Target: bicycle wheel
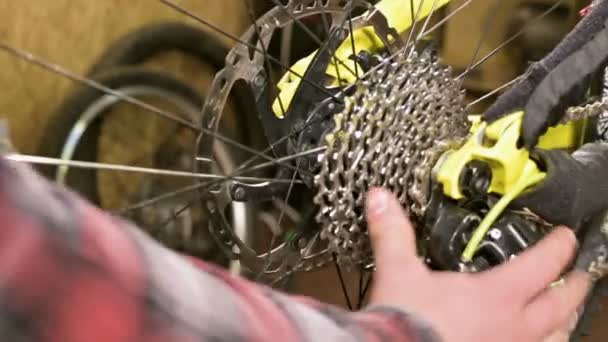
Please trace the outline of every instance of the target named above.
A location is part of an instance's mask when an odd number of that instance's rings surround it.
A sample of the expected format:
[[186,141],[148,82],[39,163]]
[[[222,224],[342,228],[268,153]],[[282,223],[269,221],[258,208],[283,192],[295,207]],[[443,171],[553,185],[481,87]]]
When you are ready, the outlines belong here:
[[[168,7],[235,41],[208,94],[200,119],[201,125],[190,125],[165,110],[150,107],[120,95],[125,100],[181,125],[198,137],[192,160],[217,161],[213,153],[214,146],[224,144],[228,150],[240,150],[246,157],[238,161],[230,177],[218,179],[209,176],[209,163],[195,163],[189,175],[198,188],[193,193],[208,210],[211,233],[227,256],[249,270],[255,279],[278,286],[290,276],[334,266],[341,282],[334,285],[344,292],[349,307],[360,307],[364,301],[374,266],[365,226],[362,207],[366,189],[375,185],[387,186],[396,192],[419,226],[423,226],[431,195],[429,180],[433,168],[448,142],[467,136],[466,112],[505,87],[499,87],[483,97],[466,103],[462,88],[465,78],[524,32],[528,24],[524,25],[495,48],[482,45],[493,25],[493,16],[511,3],[492,1],[487,16],[481,16],[480,36],[464,65],[456,72],[440,63],[441,45],[432,44],[433,35],[470,6],[474,1],[461,1],[446,9],[447,0],[418,1],[310,0],[272,1],[276,6],[256,20],[250,1],[243,0],[251,15],[252,26],[240,37],[235,37],[172,0],[159,0]],[[263,148],[249,146],[222,132],[228,98],[240,86],[250,91],[250,107],[255,109],[267,142]],[[267,53],[267,48],[283,28],[293,25],[309,35],[318,44],[310,56],[292,65],[284,65]],[[255,208],[268,231],[257,230],[251,242],[240,239],[230,218],[232,203],[244,203]],[[3,46],[3,50],[26,60],[40,60],[12,46]],[[566,2],[558,1],[530,21],[549,15]],[[324,29],[321,35],[309,29],[309,25],[321,22]],[[435,258],[430,249],[420,251],[429,259]],[[107,167],[103,165],[89,165],[94,168]],[[356,302],[349,299],[354,292]],[[343,266],[351,272],[341,272]]]
[[[81,87],[68,96],[54,113],[44,135],[45,142],[37,153],[41,156],[54,157],[66,161],[77,161],[99,162],[104,160],[101,149],[103,128],[113,115],[125,115],[125,110],[115,109],[122,105],[120,99],[96,89]],[[143,208],[130,210],[124,213],[169,247],[213,261],[226,263],[205,229],[194,229],[195,222],[202,220],[200,210],[188,209],[178,215],[174,221],[164,224],[187,199],[183,195]],[[103,71],[94,77],[95,81],[109,88],[132,97],[158,102],[162,105],[168,105],[176,111],[195,123],[204,99],[188,85],[168,75],[135,67],[120,67]],[[139,180],[140,184],[128,191],[118,190],[112,195],[107,192],[116,181],[108,181],[107,175],[98,175],[96,170],[74,169],[65,164],[57,167],[42,167],[43,173],[58,183],[75,190],[97,205],[111,210],[116,207],[108,197],[120,197],[130,200],[122,206],[162,194],[176,188],[178,184],[162,182],[154,178]],[[172,144],[172,138],[167,141],[160,141],[161,145],[148,152],[154,155],[152,163],[155,167],[187,170],[191,168],[192,146]],[[222,144],[215,146],[214,154],[219,162],[215,174],[227,173],[234,169],[235,161]],[[232,220],[237,223],[239,234],[246,239],[248,214],[245,205],[237,205],[232,208]],[[137,149],[128,140],[122,144],[115,143]],[[130,138],[140,138],[135,130],[130,133]],[[193,136],[189,145],[194,144]],[[106,180],[102,186],[104,176]]]

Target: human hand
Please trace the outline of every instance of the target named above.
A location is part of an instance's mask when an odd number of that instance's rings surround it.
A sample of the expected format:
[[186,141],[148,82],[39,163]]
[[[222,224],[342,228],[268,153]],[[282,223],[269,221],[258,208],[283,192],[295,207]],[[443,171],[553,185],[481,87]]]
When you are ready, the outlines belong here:
[[570,229],[558,228],[533,247],[507,263],[484,272],[475,274],[430,271],[416,253],[415,237],[412,226],[396,198],[385,190],[373,189],[368,194],[367,215],[369,230],[376,261],[376,274],[370,304],[396,307],[415,314],[431,323],[442,338],[447,341],[541,341],[555,334],[568,324],[586,295],[590,282],[588,273],[575,270],[566,276],[566,282],[550,288],[551,283],[558,279],[575,254],[576,238]]

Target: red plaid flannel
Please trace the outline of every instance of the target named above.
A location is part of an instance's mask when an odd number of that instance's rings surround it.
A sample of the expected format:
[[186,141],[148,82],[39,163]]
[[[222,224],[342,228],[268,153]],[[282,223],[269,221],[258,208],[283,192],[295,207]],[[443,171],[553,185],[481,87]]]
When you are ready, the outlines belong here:
[[361,341],[436,341],[437,337],[427,326],[406,313],[386,307],[373,307],[354,313],[311,300],[296,299],[259,285],[231,276],[223,270],[202,262],[195,263],[161,246],[127,222],[104,213],[75,196],[50,184],[25,166],[12,163],[0,158],[0,322],[0,341],[47,341],[51,342],[118,341]]

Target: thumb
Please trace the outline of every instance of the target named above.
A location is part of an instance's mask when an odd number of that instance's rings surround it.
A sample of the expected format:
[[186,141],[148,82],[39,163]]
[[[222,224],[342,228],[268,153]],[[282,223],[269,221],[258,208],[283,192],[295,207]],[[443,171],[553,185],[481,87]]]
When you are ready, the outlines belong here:
[[414,231],[411,223],[396,197],[388,191],[380,188],[373,188],[368,192],[366,209],[368,228],[375,259],[376,269],[378,277],[383,277],[382,274],[395,272],[397,267],[400,272],[409,267],[423,267],[422,262],[418,259],[416,251],[416,241]]

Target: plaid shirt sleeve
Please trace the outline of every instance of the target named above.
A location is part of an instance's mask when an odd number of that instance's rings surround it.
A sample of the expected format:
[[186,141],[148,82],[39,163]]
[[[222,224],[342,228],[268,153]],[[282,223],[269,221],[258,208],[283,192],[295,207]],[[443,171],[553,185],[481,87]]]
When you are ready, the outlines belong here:
[[104,213],[70,193],[50,184],[26,166],[0,159],[0,341],[47,341],[51,342],[120,341],[178,342],[187,341],[438,341],[436,334],[420,321],[403,312],[384,307],[369,308],[357,313],[352,313],[308,299],[290,297],[268,288],[232,276],[220,269],[200,261],[194,262],[161,246],[128,223]]

